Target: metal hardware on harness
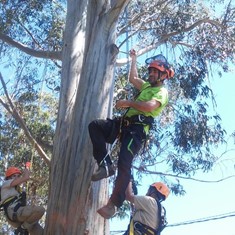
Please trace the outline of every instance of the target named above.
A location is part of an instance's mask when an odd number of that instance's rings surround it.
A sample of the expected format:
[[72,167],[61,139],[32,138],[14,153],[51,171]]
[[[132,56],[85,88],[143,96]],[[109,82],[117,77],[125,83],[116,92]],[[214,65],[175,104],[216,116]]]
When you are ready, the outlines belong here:
[[125,119],[123,121],[123,125],[125,126],[129,126],[131,123],[129,120]]
[[145,116],[143,115],[138,115],[138,118],[140,122],[143,122],[145,120]]
[[129,126],[131,124],[141,124],[139,123],[146,125],[150,125],[154,122],[154,118],[149,116],[145,116],[141,114],[140,115],[136,115],[129,117],[124,117],[123,120],[123,125],[125,126]]

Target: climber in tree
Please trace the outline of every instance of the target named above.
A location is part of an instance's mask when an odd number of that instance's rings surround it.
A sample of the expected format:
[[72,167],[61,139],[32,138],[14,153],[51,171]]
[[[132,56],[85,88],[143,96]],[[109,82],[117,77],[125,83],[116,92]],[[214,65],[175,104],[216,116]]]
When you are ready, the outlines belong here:
[[[30,178],[30,173],[29,169],[25,168],[23,172],[18,168],[16,167],[9,167],[5,173],[5,180],[1,187],[1,205],[3,206],[6,217],[9,224],[21,231],[26,230],[29,234],[36,235],[43,235],[43,229],[38,222],[44,214],[45,210],[42,206],[27,205],[26,200],[26,193],[21,189],[22,184],[26,183]],[[26,232],[22,234],[27,234]]]
[[160,235],[161,231],[166,227],[167,223],[166,216],[166,212],[165,208],[161,204],[161,202],[166,200],[170,193],[170,190],[167,185],[161,182],[156,182],[150,185],[146,195],[142,196],[134,195],[132,183],[131,180],[126,190],[126,199],[134,205],[133,212],[128,228],[124,235],[132,235],[136,234],[147,235]]
[[121,142],[119,155],[118,156],[118,172],[113,192],[107,204],[98,210],[98,213],[102,216],[107,219],[111,218],[115,213],[116,207],[121,207],[125,199],[125,192],[131,176],[131,167],[134,156],[138,153],[146,139],[155,117],[159,116],[159,115],[168,102],[168,91],[163,85],[165,79],[169,79],[174,76],[174,72],[166,60],[154,60],[149,63],[148,68],[149,76],[147,82],[138,77],[136,62],[137,56],[135,50],[130,50],[131,64],[129,79],[130,83],[140,91],[135,100],[118,100],[116,104],[116,108],[125,108],[128,110],[122,118],[106,119],[107,120],[99,119],[92,121],[89,125],[89,132],[93,147],[93,155],[98,164],[98,168],[92,176],[92,181],[97,181],[110,176],[115,173],[110,157],[107,153],[106,144],[108,143],[112,144],[118,136]]

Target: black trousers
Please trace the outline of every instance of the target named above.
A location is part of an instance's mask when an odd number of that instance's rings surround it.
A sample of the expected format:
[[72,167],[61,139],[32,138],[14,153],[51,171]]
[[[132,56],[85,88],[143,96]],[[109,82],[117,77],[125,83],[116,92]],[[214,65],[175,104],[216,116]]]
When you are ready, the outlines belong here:
[[[125,199],[125,192],[131,178],[131,171],[132,163],[134,156],[138,153],[146,139],[146,135],[144,129],[144,125],[140,124],[131,124],[127,126],[122,126],[120,129],[121,122],[117,119],[112,120],[108,119],[104,120],[101,119],[92,121],[89,125],[89,132],[90,136],[93,146],[93,155],[96,160],[98,164],[103,160],[107,153],[106,143],[112,144],[121,130],[120,142],[121,140],[120,151],[118,157],[118,172],[117,177],[115,181],[114,189],[110,199],[116,207],[121,207]],[[111,160],[109,156],[106,159],[107,162],[111,164]]]

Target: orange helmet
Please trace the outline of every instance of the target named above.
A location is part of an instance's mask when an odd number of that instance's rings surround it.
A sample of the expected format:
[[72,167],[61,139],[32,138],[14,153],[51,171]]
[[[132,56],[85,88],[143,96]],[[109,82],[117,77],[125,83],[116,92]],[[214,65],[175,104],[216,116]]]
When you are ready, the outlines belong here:
[[172,67],[166,62],[164,62],[160,60],[154,60],[149,64],[148,69],[153,68],[155,68],[162,72],[168,73],[167,74],[167,78],[169,79],[173,77],[174,75],[174,71]]
[[167,198],[170,193],[170,189],[165,184],[161,182],[155,182],[157,183],[153,183],[151,186],[153,187],[164,196],[165,196],[165,200]]
[[21,170],[16,167],[9,167],[5,173],[5,177],[7,178],[15,174],[22,174],[22,172],[20,171]]

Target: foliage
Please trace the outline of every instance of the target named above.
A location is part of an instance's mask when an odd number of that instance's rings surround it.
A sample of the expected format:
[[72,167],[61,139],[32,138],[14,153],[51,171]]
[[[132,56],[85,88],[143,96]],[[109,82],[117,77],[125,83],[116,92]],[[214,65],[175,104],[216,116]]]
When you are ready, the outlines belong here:
[[[2,175],[5,171],[6,167],[13,166],[19,167],[23,170],[27,161],[31,162],[31,179],[27,186],[28,201],[38,204],[46,206],[47,202],[49,169],[45,162],[41,160],[34,148],[29,142],[22,131],[22,130],[18,123],[6,112],[2,112],[0,126],[0,143],[1,141],[0,150],[0,163]],[[53,141],[55,125],[55,117],[57,110],[57,105],[54,98],[47,94],[41,94],[41,98],[32,93],[28,92],[20,95],[15,102],[29,129],[50,157],[52,154]]]
[[[216,110],[211,115],[211,110],[214,103],[213,88],[207,84],[211,73],[215,73],[215,67],[219,74],[230,71],[230,67],[234,60],[235,41],[234,8],[231,1],[214,0],[204,3],[194,0],[148,1],[132,0],[119,19],[117,31],[118,36],[117,45],[119,49],[119,57],[123,59],[128,51],[123,52],[125,44],[130,45],[147,57],[153,54],[164,54],[175,69],[175,78],[166,84],[170,93],[170,102],[160,118],[156,121],[153,129],[150,134],[148,143],[134,163],[137,176],[141,178],[143,174],[151,171],[155,165],[165,172],[173,172],[176,177],[184,175],[190,177],[200,170],[204,172],[211,170],[217,159],[210,150],[224,141],[226,133],[222,126],[220,117]],[[61,61],[52,56],[52,52],[61,52],[63,48],[63,35],[66,13],[66,4],[64,0],[56,1],[46,0],[38,1],[2,0],[0,4],[0,37],[1,41],[0,60],[8,92],[15,105],[33,136],[50,157],[52,153],[58,103],[58,93],[60,89]],[[48,167],[40,160],[23,133],[19,124],[11,115],[4,110],[0,115],[0,166],[3,171],[7,164],[22,165],[25,161],[33,158],[34,182],[37,186],[37,193],[44,198],[47,189]],[[129,93],[137,93],[127,81],[127,67],[118,67],[117,59],[115,95],[114,102],[121,98],[133,98]],[[185,191],[179,181],[172,182],[158,172],[159,176],[171,186],[173,192],[177,195],[183,195]],[[139,73],[141,77],[146,77],[146,67],[140,62]],[[125,111],[114,110],[114,116],[121,116]],[[0,87],[0,97],[6,101],[6,95]],[[33,58],[34,53],[40,58]],[[36,52],[45,52],[40,55]]]
[[60,50],[62,47],[61,41],[65,18],[64,20],[65,13],[64,4],[64,0],[55,2],[50,0],[36,1],[25,1],[17,0],[9,1],[5,1],[1,1],[0,20],[0,32],[6,34],[10,37],[25,44],[29,44],[32,48],[36,48],[44,50]]

